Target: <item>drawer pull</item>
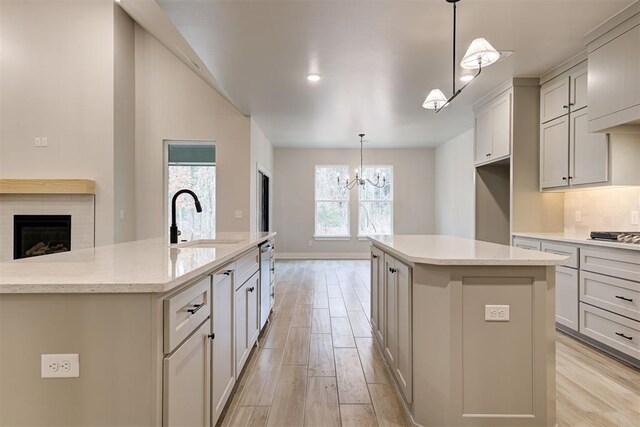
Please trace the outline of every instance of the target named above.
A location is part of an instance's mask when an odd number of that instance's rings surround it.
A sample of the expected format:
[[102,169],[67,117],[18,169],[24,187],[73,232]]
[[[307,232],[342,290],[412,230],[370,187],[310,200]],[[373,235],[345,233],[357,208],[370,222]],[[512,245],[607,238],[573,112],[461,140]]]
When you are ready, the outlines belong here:
[[619,336],[628,340],[632,340],[633,338],[634,337],[627,336],[623,333],[617,332],[614,333]]
[[633,302],[633,299],[624,297],[625,296],[620,296],[616,295],[615,298],[623,300],[629,302]]
[[271,268],[270,270],[271,272],[275,272],[275,268]]
[[253,292],[255,289],[255,287],[252,287],[248,288],[249,293],[250,292]]
[[232,272],[233,274],[234,270],[226,270],[222,273],[227,276],[231,275]]
[[396,272],[398,270],[394,268],[392,268],[390,266],[389,270],[392,274]]
[[379,256],[375,254],[372,254],[372,258],[375,259],[377,259]]
[[187,312],[191,313],[192,315],[194,314],[206,305],[205,303],[202,303],[198,305],[194,305],[193,308],[189,309],[187,309]]

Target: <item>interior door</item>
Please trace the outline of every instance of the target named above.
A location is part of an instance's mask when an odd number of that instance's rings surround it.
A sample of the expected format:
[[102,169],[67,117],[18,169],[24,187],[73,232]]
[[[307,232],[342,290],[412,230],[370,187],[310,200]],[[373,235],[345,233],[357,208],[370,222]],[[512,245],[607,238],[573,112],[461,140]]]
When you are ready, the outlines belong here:
[[541,188],[565,187],[569,185],[569,117],[566,115],[555,120],[541,125],[540,137],[541,153]]
[[269,177],[259,170],[258,175],[258,227],[259,231],[264,232],[269,231],[269,206],[270,204]]
[[571,169],[571,184],[575,185],[608,182],[608,156],[609,152],[608,141],[608,135],[604,133],[589,133],[588,128],[588,108],[583,109],[570,115],[570,148],[572,156]]

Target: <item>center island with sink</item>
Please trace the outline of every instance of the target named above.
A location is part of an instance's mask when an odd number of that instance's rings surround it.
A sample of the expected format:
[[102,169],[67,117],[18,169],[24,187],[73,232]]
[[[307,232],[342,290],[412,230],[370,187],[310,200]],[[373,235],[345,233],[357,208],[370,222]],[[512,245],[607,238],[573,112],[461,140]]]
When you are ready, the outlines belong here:
[[395,235],[371,237],[371,324],[373,332],[408,412],[417,426],[552,427],[556,425],[555,382],[555,266],[566,262],[567,257],[457,237],[433,235]]
[[[77,425],[141,426],[214,425],[225,405],[273,306],[273,240],[275,233],[219,233],[215,239],[186,242],[170,245],[160,238],[100,247],[0,263],[0,394],[0,425]],[[63,364],[51,364],[48,355],[54,355]]]

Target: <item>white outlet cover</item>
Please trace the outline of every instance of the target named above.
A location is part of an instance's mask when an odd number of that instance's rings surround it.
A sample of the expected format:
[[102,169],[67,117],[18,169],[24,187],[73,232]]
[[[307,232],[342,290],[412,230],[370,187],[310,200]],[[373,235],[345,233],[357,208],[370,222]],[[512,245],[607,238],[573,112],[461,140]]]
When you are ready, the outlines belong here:
[[637,211],[632,211],[631,214],[631,224],[634,225],[638,225],[639,223],[639,212]]
[[79,354],[41,354],[41,378],[70,378],[79,377]]
[[577,210],[575,212],[575,222],[581,222],[581,211]]
[[485,321],[490,321],[505,322],[510,320],[510,305],[485,305]]
[[236,210],[235,213],[235,218],[237,219],[241,219],[243,216],[243,212],[240,210]]

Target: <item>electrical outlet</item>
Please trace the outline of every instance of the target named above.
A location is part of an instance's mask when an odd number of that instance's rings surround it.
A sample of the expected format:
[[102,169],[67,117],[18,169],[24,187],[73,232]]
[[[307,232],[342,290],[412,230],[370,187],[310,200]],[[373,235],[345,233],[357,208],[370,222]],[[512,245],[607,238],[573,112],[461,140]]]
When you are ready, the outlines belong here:
[[634,225],[638,225],[639,223],[639,212],[637,211],[632,211],[631,214],[631,224]]
[[510,305],[485,305],[485,321],[510,321]]
[[79,354],[41,354],[41,378],[66,378],[79,377]]
[[34,141],[35,141],[34,144],[37,147],[41,147],[42,145],[41,138],[37,137],[36,137]]
[[48,147],[48,138],[46,137],[42,137],[41,140],[41,147]]
[[575,212],[575,222],[579,223],[580,221],[581,223],[581,211],[577,210]]

